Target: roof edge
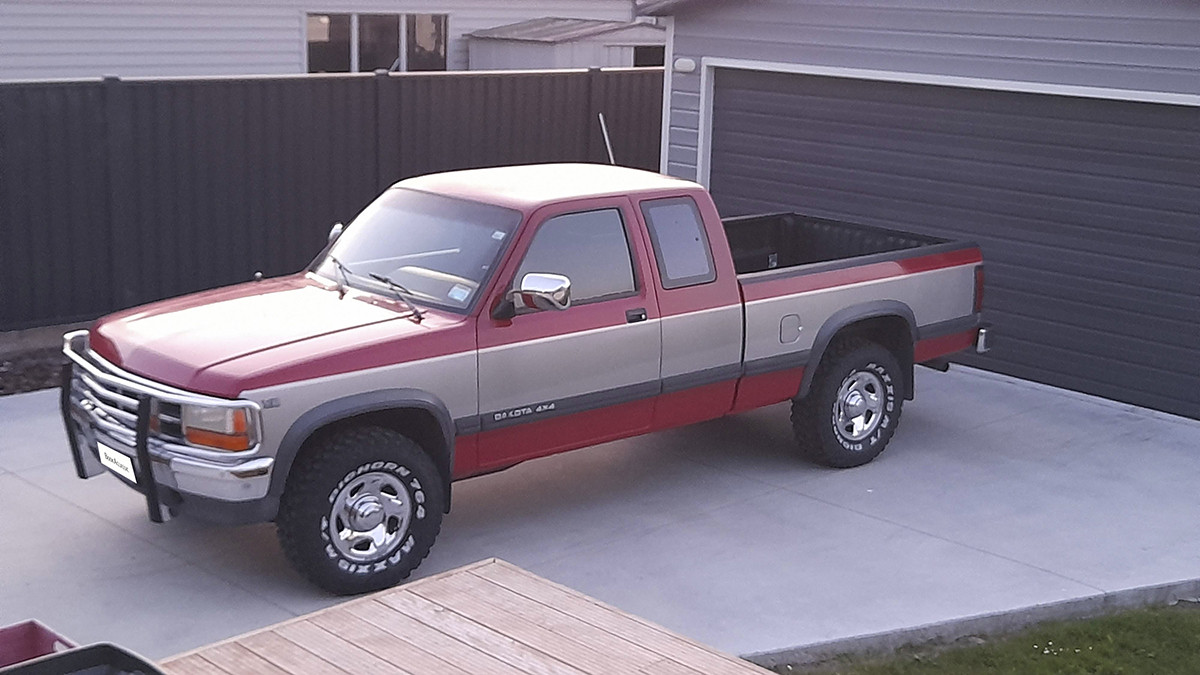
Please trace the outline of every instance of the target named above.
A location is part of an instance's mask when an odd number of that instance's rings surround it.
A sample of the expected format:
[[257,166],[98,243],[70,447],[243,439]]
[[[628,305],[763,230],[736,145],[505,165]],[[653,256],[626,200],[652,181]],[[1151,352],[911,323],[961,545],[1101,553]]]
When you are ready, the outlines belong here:
[[703,0],[637,0],[637,12],[639,15],[652,16],[661,16],[674,14],[676,10],[685,5],[691,5],[700,4]]

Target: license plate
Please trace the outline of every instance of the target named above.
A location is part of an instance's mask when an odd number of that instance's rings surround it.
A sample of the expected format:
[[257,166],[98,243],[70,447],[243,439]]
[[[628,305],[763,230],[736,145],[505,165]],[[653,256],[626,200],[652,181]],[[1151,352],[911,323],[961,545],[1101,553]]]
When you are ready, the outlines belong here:
[[128,457],[114,449],[98,442],[97,447],[99,459],[104,466],[132,482],[136,484],[137,478],[134,469],[132,460]]

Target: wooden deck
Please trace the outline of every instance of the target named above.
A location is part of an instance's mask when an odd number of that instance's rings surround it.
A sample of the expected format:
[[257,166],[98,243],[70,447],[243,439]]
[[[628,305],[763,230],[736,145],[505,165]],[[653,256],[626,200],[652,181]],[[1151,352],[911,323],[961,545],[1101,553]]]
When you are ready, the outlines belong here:
[[387,590],[168,659],[160,665],[166,672],[179,675],[368,673],[425,675],[435,673],[542,674],[602,675],[626,673],[669,675],[696,673],[762,675],[766,670],[682,637],[656,625],[494,558]]

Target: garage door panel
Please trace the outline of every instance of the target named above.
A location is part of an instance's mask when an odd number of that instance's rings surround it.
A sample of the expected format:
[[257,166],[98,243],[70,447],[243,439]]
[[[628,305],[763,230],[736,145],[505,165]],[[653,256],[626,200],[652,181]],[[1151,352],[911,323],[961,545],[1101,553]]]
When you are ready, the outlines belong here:
[[[975,116],[966,119],[943,111],[931,116],[927,110],[897,110],[880,106],[877,112],[859,107],[845,112],[845,102],[806,99],[802,116],[790,105],[762,105],[744,117],[750,123],[767,118],[789,119],[804,126],[794,129],[796,136],[784,135],[780,139],[804,137],[821,141],[831,134],[853,134],[852,138],[898,144],[902,141],[921,144],[918,151],[965,155],[971,150],[1011,147],[1028,155],[1031,159],[1058,158],[1070,153],[1085,161],[1112,161],[1114,167],[1123,171],[1143,169],[1143,165],[1123,161],[1132,155],[1162,168],[1196,168],[1197,161],[1186,150],[1189,144],[1200,143],[1200,133],[1179,132],[1167,133],[1139,129],[1130,131],[1113,124],[1094,124],[1082,129],[1077,126],[1067,129],[1062,124],[1025,122],[1020,124],[1007,116]],[[958,144],[928,144],[930,138],[959,140]],[[745,105],[757,105],[752,97]]]
[[[1088,148],[1140,154],[1149,146],[1154,157],[1195,158],[1187,147],[1200,141],[1200,122],[1192,108],[1141,103],[1117,103],[1121,106],[1079,106],[1085,99],[860,80],[830,78],[837,86],[816,89],[807,82],[783,83],[780,78],[793,78],[797,76],[745,71],[718,71],[718,85],[724,93],[743,100],[746,116],[763,115],[792,120],[848,122],[871,128],[912,129],[968,139],[1004,138],[1053,146]],[[794,106],[797,95],[805,100],[803,109]],[[808,82],[818,78],[799,76]]]
[[[976,356],[966,356],[960,360],[967,365],[1001,372],[1020,378],[1048,384],[1115,400],[1129,402],[1132,397],[1137,397],[1137,405],[1167,411],[1179,406],[1178,398],[1163,393],[1164,389],[1154,384],[1148,389],[1132,389],[1115,377],[1118,373],[1109,367],[1122,364],[1098,360],[1090,365],[1086,372],[1103,374],[1103,379],[1081,376],[1079,368],[1068,368],[1063,365],[1074,359],[1072,350],[1045,346],[1039,343],[1025,342],[1014,338],[1011,348],[1012,352],[1027,357],[1031,363],[1006,362],[1002,370],[996,367],[993,359],[986,359]],[[1184,379],[1182,384],[1187,385],[1188,380]]]
[[981,242],[988,270],[987,311],[1002,337],[991,355],[967,360],[1000,371],[1200,418],[1200,111],[1196,108],[774,73],[718,70],[715,80],[710,184],[724,216],[785,209]]
[[1048,324],[1058,324],[1066,332],[1084,332],[1100,341],[1081,346],[1100,355],[1123,356],[1130,361],[1152,365],[1159,362],[1163,355],[1178,364],[1178,369],[1200,376],[1200,363],[1188,357],[1195,346],[1195,339],[1188,339],[1188,333],[1194,333],[1195,322],[1190,323],[1182,317],[1172,319],[1143,312],[1112,308],[1090,316],[1087,324],[1070,323],[1069,318],[1084,316],[1090,306],[1086,301],[1047,297],[1043,294],[1010,288],[1005,289],[989,296],[989,310]]
[[[1107,395],[1122,401],[1130,396],[1146,396],[1163,395],[1175,388],[1191,386],[1197,376],[1192,372],[1156,364],[1152,365],[1130,361],[1122,354],[1081,353],[1074,342],[1086,347],[1091,336],[1084,331],[1072,332],[1073,344],[1060,346],[1047,346],[1037,341],[1022,340],[1021,336],[1033,333],[1039,326],[1038,322],[1019,317],[1013,320],[1014,334],[1003,336],[996,341],[997,346],[1003,345],[1013,364],[1042,369],[1048,374],[1065,375],[1129,391],[1123,396]],[[1082,359],[1089,367],[1085,369],[1077,367]],[[1045,377],[1032,379],[1045,381]]]
[[[1200,161],[1170,157],[1151,158],[1129,152],[1055,146],[1044,143],[1001,139],[970,140],[965,137],[953,136],[958,142],[950,143],[945,135],[919,134],[904,130],[895,131],[831,121],[805,121],[793,134],[769,138],[791,152],[802,152],[815,157],[823,157],[832,166],[886,165],[898,161],[910,162],[917,158],[943,162],[959,162],[973,174],[992,175],[992,165],[1012,165],[1029,169],[1021,188],[1037,190],[1042,184],[1027,181],[1039,172],[1077,172],[1111,181],[1131,181],[1137,183],[1161,183],[1173,188],[1196,189],[1186,179],[1200,171]],[[754,131],[729,131],[728,142],[756,141]],[[1100,195],[1108,198],[1119,197],[1121,193],[1106,193],[1101,190]],[[847,137],[853,138],[853,143],[834,142]],[[1014,181],[1015,176],[1001,176]],[[967,183],[968,174],[960,179]],[[1173,197],[1165,189],[1164,196]]]
[[[840,166],[831,154],[840,154],[834,147],[820,154],[793,151],[788,145],[775,142],[777,153],[803,158],[803,166],[797,166],[797,161],[748,157],[726,160],[720,180],[753,190],[761,198],[776,202],[808,187],[820,187],[854,196],[886,195],[917,203],[963,209],[977,216],[986,211],[999,215],[1038,220],[1077,222],[1097,231],[1140,233],[1143,229],[1129,224],[1141,219],[1153,222],[1146,235],[1162,244],[1165,251],[1177,250],[1177,244],[1195,245],[1195,204],[1200,202],[1200,189],[1184,186],[1177,190],[1179,196],[1170,202],[1130,203],[1135,198],[1144,199],[1158,195],[1142,183],[1131,183],[1107,192],[1092,190],[1069,193],[1035,193],[986,184],[986,177],[966,184],[962,172],[939,178],[936,172],[925,172],[921,175],[907,175],[918,170],[910,168],[916,157],[907,162],[877,163],[867,162]],[[1019,164],[990,166],[991,175],[1020,168]],[[1066,188],[1087,179],[1086,175],[1072,175]],[[1027,209],[1014,209],[1008,204],[1017,199],[1027,203]],[[1062,184],[1062,180],[1047,175],[1042,184]],[[1127,197],[1126,203],[1118,203],[1112,196],[1119,194]],[[947,191],[954,191],[953,204],[948,204]],[[949,168],[936,161],[927,161],[928,165]],[[861,185],[866,177],[871,177],[871,185]],[[730,195],[744,196],[742,192],[730,190]]]
[[[1200,175],[1200,162],[1177,161],[1162,168],[1143,158],[1108,159],[1109,165],[1098,165],[1093,158],[1060,155],[1050,162],[1039,162],[1035,155],[1022,156],[1022,148],[981,144],[974,146],[942,139],[899,143],[887,132],[853,133],[855,143],[838,143],[839,135],[833,131],[812,137],[807,129],[789,138],[777,136],[757,137],[752,131],[730,131],[722,141],[730,145],[769,141],[779,153],[806,158],[807,162],[826,171],[846,170],[878,174],[881,180],[902,180],[914,190],[935,190],[946,183],[960,190],[1007,193],[1010,198],[1070,199],[1078,209],[1104,205],[1133,207],[1153,214],[1162,211],[1191,212],[1200,198],[1200,186],[1186,182],[1189,176]],[[1064,180],[1074,183],[1068,195],[1056,191]],[[1122,175],[1116,175],[1110,165],[1121,161],[1127,165]]]
[[[1069,236],[1075,240],[1072,251],[1114,258],[1121,266],[1093,265],[1100,272],[1120,274],[1127,280],[1153,282],[1161,276],[1164,289],[1175,288],[1172,275],[1196,268],[1200,245],[1185,238],[1195,227],[1165,225],[1141,209],[1123,209],[1110,205],[1100,213],[1067,207],[1081,200],[1012,195],[992,190],[975,191],[950,182],[939,185],[930,181],[919,184],[900,179],[878,186],[875,194],[846,191],[857,177],[854,172],[825,170],[806,164],[801,170],[780,162],[780,174],[803,180],[803,188],[798,189],[795,182],[736,179],[727,181],[725,188],[751,200],[728,204],[729,216],[787,208],[795,204],[818,204],[839,201],[842,217],[886,218],[896,225],[927,233],[985,238],[993,232],[1002,232],[1007,241],[1045,247],[1044,255],[1049,264],[1057,266],[1062,258],[1062,239]],[[1039,218],[986,211],[1005,207],[1012,200],[1023,200],[1026,207],[1037,207]],[[1154,221],[1157,228],[1130,228],[1144,219]],[[947,190],[955,192],[955,206],[945,204]],[[944,224],[935,229],[928,226],[932,219]],[[729,170],[739,171],[738,163],[730,163]],[[871,171],[885,181],[888,175]],[[756,168],[747,163],[741,169],[752,170]]]
[[[1056,270],[1038,270],[1019,264],[1008,264],[989,259],[986,269],[999,275],[1005,290],[1044,296],[1046,286],[1056,286],[1062,289],[1061,295],[1080,303],[1112,309],[1130,314],[1130,320],[1140,325],[1161,319],[1177,333],[1164,332],[1155,330],[1153,334],[1172,344],[1190,345],[1195,343],[1195,326],[1200,325],[1200,308],[1195,301],[1195,297],[1184,289],[1165,291],[1154,289],[1131,289],[1117,282],[1081,278]],[[989,282],[989,290],[995,285]]]

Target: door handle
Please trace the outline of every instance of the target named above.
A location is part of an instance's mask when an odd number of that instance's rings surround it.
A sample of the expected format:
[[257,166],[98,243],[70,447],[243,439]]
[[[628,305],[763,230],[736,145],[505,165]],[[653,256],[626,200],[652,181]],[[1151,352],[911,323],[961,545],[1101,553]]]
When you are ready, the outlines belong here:
[[626,311],[626,318],[628,324],[642,322],[647,320],[647,311],[643,308],[639,308]]

